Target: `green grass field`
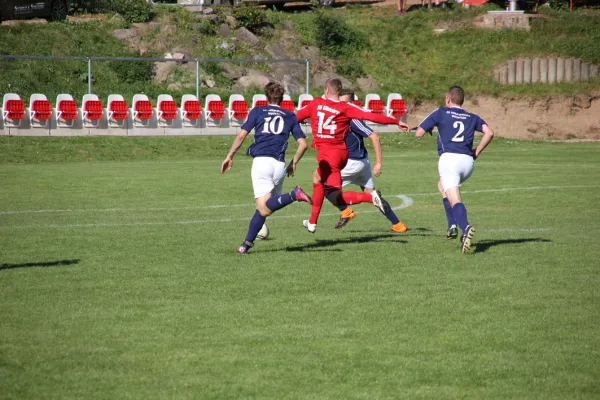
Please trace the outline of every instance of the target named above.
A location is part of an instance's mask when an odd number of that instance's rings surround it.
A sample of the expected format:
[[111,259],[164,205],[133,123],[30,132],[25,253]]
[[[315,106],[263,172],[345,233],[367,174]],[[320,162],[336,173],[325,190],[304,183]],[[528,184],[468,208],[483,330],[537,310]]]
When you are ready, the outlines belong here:
[[[388,234],[389,224],[371,205],[356,206],[359,215],[342,231],[333,230],[338,212],[326,204],[315,236],[305,232],[300,223],[310,212],[305,203],[291,205],[268,219],[272,237],[258,244],[247,257],[236,254],[253,211],[248,159],[239,154],[229,175],[219,175],[220,162],[233,138],[104,139],[0,138],[0,250],[0,399],[200,398],[341,399],[426,398],[571,399],[600,397],[600,223],[600,143],[558,143],[497,140],[484,152],[463,192],[471,223],[477,227],[473,253],[461,257],[458,242],[445,240],[445,216],[437,190],[435,139],[428,137],[418,141],[405,135],[385,135],[384,172],[376,183],[410,229],[406,234]],[[315,153],[309,152],[296,177],[287,179],[285,189],[299,183],[309,188]],[[192,152],[160,154],[160,148],[199,149],[197,160]],[[156,150],[136,156],[130,152],[141,143]],[[61,147],[65,155],[48,155]]]

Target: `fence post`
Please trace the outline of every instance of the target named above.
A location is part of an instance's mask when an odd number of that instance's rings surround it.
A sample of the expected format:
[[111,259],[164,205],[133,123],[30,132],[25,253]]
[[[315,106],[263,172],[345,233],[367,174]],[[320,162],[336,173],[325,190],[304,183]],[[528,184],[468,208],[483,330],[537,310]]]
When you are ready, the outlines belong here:
[[92,58],[88,57],[88,94],[92,94],[92,68],[91,59]]
[[196,97],[199,102],[200,100],[199,92],[200,78],[200,73],[199,62],[197,58],[196,61]]
[[310,59],[307,58],[306,61],[306,89],[305,93],[310,93]]

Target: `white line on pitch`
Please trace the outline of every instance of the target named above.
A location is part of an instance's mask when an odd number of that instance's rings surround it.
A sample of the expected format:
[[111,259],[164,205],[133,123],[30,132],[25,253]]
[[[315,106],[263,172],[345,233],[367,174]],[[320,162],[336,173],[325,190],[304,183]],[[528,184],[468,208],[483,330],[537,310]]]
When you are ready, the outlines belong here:
[[[119,223],[103,223],[81,224],[66,224],[62,225],[58,224],[46,225],[33,225],[11,226],[1,226],[0,230],[10,229],[51,228],[68,228],[91,227],[122,227],[176,225],[187,225],[207,223],[232,222],[249,221],[251,217],[243,218],[209,219],[175,221],[153,222]],[[393,210],[403,209],[411,206],[414,202],[409,196],[399,195],[397,197],[403,201],[399,206],[392,207]],[[269,219],[285,219],[306,217],[309,212],[301,215],[274,215],[269,217]],[[335,213],[321,213],[320,216],[328,216],[339,215],[339,212]],[[361,214],[379,213],[379,211],[361,211]]]
[[[137,208],[117,208],[95,209],[58,209],[36,210],[18,210],[0,211],[0,215],[35,213],[75,213],[98,212],[115,212],[138,211],[172,211],[193,210],[210,209],[234,207],[247,207],[254,206],[256,203],[243,203],[239,204],[230,204],[208,205],[192,207]],[[461,193],[488,193],[518,191],[537,190],[556,190],[586,188],[598,188],[600,185],[572,185],[570,186],[543,186],[521,187],[490,189],[463,191]],[[405,196],[435,196],[440,195],[436,192],[428,192],[426,193],[418,193],[408,194]],[[398,195],[391,195],[397,197]]]

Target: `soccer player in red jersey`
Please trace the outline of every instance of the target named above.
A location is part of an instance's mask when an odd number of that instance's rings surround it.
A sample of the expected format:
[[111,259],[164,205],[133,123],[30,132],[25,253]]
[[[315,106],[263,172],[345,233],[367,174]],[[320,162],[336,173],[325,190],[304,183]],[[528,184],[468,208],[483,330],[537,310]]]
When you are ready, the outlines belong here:
[[371,193],[341,191],[341,171],[348,161],[348,152],[345,142],[350,126],[351,119],[366,120],[381,124],[398,125],[404,133],[409,129],[408,125],[398,120],[382,115],[364,111],[353,104],[339,102],[339,94],[342,89],[342,85],[340,79],[329,79],[325,85],[325,98],[317,98],[308,105],[297,112],[297,119],[301,122],[310,117],[313,140],[312,147],[317,150],[317,169],[313,176],[313,204],[310,219],[303,222],[304,226],[310,232],[314,234],[326,191],[330,196],[337,192],[337,202],[343,209],[346,204],[356,204],[364,202],[371,202],[385,214],[387,203],[382,202],[379,193],[375,191]]

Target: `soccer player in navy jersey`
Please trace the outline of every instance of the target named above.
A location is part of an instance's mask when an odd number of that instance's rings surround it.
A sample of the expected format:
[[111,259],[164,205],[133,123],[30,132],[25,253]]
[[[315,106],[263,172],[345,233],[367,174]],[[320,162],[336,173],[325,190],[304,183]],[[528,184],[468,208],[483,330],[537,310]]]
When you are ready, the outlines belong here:
[[[233,164],[232,159],[243,143],[248,133],[254,129],[254,143],[247,149],[247,155],[254,157],[251,172],[254,194],[256,202],[256,211],[251,220],[245,240],[237,250],[240,254],[245,254],[253,246],[257,235],[265,222],[266,218],[274,212],[296,201],[301,201],[312,204],[311,198],[304,192],[300,186],[296,186],[290,193],[281,194],[284,179],[286,175],[293,176],[297,165],[307,149],[306,137],[299,124],[295,114],[280,107],[284,92],[283,86],[275,82],[270,82],[264,87],[269,105],[253,108],[250,112],[221,167],[221,174],[231,170]],[[287,167],[284,159],[290,133],[298,143],[298,148],[292,160]]]
[[[469,252],[475,229],[468,222],[466,209],[461,200],[460,185],[471,176],[474,168],[474,162],[480,155],[493,138],[494,134],[485,121],[476,115],[465,111],[462,107],[464,100],[464,90],[458,86],[452,86],[445,95],[445,107],[436,109],[421,123],[416,132],[416,137],[421,137],[437,125],[439,131],[437,139],[439,159],[438,164],[439,180],[438,189],[442,195],[448,223],[447,239],[455,239],[458,235],[457,225],[462,230],[461,251],[464,255]],[[482,132],[483,136],[477,148],[473,151],[474,131]]]
[[[349,133],[346,137],[345,142],[348,149],[348,162],[341,172],[342,186],[343,187],[349,184],[356,184],[366,193],[372,193],[375,189],[372,175],[379,176],[381,172],[382,154],[381,144],[379,135],[372,130],[364,121],[354,119],[350,123],[350,129]],[[385,199],[381,196],[381,201],[387,205],[383,214],[392,224],[391,231],[401,233],[406,232],[407,228],[398,218]],[[340,219],[334,228],[339,229],[343,227],[357,215],[352,208],[348,207],[344,209],[342,206]],[[371,166],[364,143],[364,138],[369,138],[373,145],[375,156],[375,162],[371,172]],[[354,91],[350,89],[343,89],[340,93],[339,100],[344,103],[348,103],[353,101],[355,97]],[[327,197],[335,205],[334,199]]]
[[350,103],[343,103],[339,101],[339,94],[342,89],[341,81],[335,77],[325,83],[324,98],[316,98],[307,106],[297,111],[296,116],[300,122],[310,118],[313,138],[312,147],[317,150],[317,168],[313,176],[313,204],[311,214],[308,220],[303,220],[303,225],[309,232],[315,233],[325,194],[336,198],[335,203],[344,207],[350,204],[369,202],[375,205],[380,211],[385,212],[387,206],[382,202],[378,191],[374,191],[370,194],[361,192],[341,192],[341,170],[345,167],[348,160],[348,150],[345,143],[345,139],[349,131],[350,123],[352,119],[368,120],[376,123],[397,125],[402,131],[407,131],[409,127],[403,122],[386,116],[365,111]]

